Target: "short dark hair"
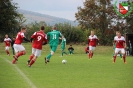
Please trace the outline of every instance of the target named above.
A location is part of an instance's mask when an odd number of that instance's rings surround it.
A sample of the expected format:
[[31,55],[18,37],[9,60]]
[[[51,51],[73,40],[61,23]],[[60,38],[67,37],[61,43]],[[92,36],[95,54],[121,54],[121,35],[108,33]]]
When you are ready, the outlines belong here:
[[44,30],[46,28],[43,26],[41,26],[41,30]]
[[21,30],[25,30],[26,28],[27,27],[22,27]]

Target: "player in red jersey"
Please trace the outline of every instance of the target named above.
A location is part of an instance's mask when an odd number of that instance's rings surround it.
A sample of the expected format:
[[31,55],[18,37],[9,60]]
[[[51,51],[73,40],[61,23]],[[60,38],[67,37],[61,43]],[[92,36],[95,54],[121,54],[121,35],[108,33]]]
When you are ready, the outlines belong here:
[[26,32],[26,28],[25,27],[21,28],[21,29],[20,33],[19,31],[17,35],[13,46],[14,46],[15,53],[17,53],[12,57],[14,58],[12,62],[14,65],[18,59],[18,57],[26,54],[26,52],[24,46],[21,44],[23,40],[30,42],[30,40],[26,39],[25,35],[23,34]]
[[[32,44],[32,54],[30,56],[28,61],[28,66],[31,67],[31,65],[33,65],[37,58],[41,55],[42,47],[43,44],[47,44],[47,37],[46,34],[44,32],[45,27],[44,26],[41,26],[41,28],[40,31],[38,31],[36,32],[31,36],[31,41],[33,40],[33,44]],[[34,40],[33,39],[34,39]]]
[[88,55],[89,59],[91,59],[93,55],[93,52],[95,49],[98,39],[96,35],[94,35],[94,31],[91,31],[91,34],[88,39],[89,50],[89,54]]
[[124,63],[126,63],[126,57],[125,50],[126,46],[125,39],[122,35],[121,37],[121,34],[118,30],[117,32],[117,36],[114,37],[114,41],[115,43],[113,44],[116,44],[115,52],[114,57],[113,63],[115,63],[116,59],[116,57],[119,51],[121,53],[123,57]]
[[7,33],[5,36],[4,43],[5,41],[5,50],[8,56],[10,56],[9,47],[10,49],[10,44],[12,40],[8,37]]

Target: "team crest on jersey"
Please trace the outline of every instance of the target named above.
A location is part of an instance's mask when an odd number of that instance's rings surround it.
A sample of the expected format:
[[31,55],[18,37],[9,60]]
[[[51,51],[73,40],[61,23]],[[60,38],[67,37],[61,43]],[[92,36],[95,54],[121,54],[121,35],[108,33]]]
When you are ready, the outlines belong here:
[[122,17],[125,17],[129,15],[133,10],[133,5],[132,0],[127,1],[129,0],[122,1],[124,0],[118,0],[120,1],[116,0],[114,5],[114,9],[117,14],[118,15]]

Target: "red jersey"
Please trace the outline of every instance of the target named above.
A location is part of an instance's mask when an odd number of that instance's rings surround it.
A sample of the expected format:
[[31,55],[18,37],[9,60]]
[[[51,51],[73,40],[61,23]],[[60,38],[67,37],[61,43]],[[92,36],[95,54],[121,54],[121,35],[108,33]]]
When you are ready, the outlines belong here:
[[91,34],[88,39],[89,45],[90,46],[96,47],[96,44],[98,40],[97,36],[95,35],[92,36]]
[[30,37],[34,39],[32,46],[33,48],[42,50],[42,45],[44,41],[47,42],[47,38],[45,33],[43,31],[40,31],[36,32]]
[[23,32],[18,32],[17,36],[16,37],[14,45],[15,44],[21,44],[23,40],[24,36],[25,37]]
[[4,39],[5,45],[6,46],[10,46],[11,40],[10,38],[6,38]]
[[114,37],[114,41],[116,44],[116,48],[124,48],[123,42],[124,43],[125,43],[125,39],[122,35],[121,37],[116,36]]

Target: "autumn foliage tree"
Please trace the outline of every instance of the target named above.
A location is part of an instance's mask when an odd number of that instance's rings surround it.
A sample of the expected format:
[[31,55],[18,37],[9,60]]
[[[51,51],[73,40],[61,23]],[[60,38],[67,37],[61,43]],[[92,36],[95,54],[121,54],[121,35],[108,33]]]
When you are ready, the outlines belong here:
[[99,40],[100,38],[100,42],[103,46],[104,45],[107,43],[105,39],[106,39],[107,36],[106,36],[105,32],[109,30],[109,29],[113,29],[113,24],[112,24],[114,20],[112,20],[116,17],[117,17],[116,13],[115,13],[113,5],[111,3],[112,0],[85,0],[84,4],[83,2],[84,7],[78,7],[78,11],[75,15],[76,19],[79,23],[79,24],[82,28],[83,29],[89,30],[87,29],[93,30],[97,30],[95,31],[99,32],[100,37]]

